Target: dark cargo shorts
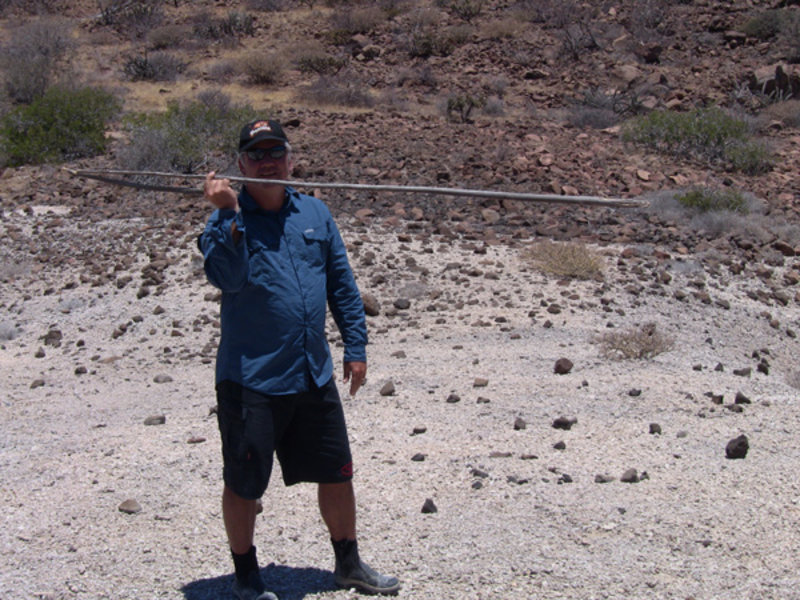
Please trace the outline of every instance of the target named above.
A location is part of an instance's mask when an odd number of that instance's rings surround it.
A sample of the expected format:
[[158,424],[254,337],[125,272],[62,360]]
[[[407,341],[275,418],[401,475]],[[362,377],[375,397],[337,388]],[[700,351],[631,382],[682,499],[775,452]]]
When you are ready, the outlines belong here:
[[314,386],[307,392],[282,396],[269,396],[250,390],[228,380],[217,384],[218,422],[222,441],[223,477],[226,486],[239,496],[248,499],[256,499],[262,496],[268,485],[273,465],[273,454],[277,454],[285,484],[292,485],[299,482],[338,483],[352,479],[352,460],[343,410],[335,382],[331,381],[319,388]]

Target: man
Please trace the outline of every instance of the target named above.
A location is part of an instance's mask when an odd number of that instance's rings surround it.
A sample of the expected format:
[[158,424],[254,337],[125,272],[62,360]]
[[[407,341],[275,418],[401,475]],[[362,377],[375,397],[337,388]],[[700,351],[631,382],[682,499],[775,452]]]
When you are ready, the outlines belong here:
[[[205,180],[204,195],[215,208],[199,241],[209,282],[222,290],[221,333],[216,369],[218,416],[223,452],[223,517],[235,567],[234,593],[240,600],[272,600],[277,597],[266,589],[260,575],[253,541],[257,502],[267,488],[274,452],[278,456],[286,486],[305,481],[318,483],[318,505],[334,546],[336,584],[369,593],[394,594],[401,587],[397,578],[381,575],[360,560],[356,538],[356,514],[352,478],[352,462],[342,406],[333,377],[333,365],[325,334],[326,304],[330,309],[344,341],[344,381],[350,383],[350,395],[355,394],[365,379],[367,334],[362,300],[350,268],[343,241],[327,207],[319,200],[278,184],[248,183],[237,196],[226,179],[215,179],[212,171]],[[274,120],[256,120],[242,127],[239,143],[239,169],[246,178],[287,180],[292,170],[291,147],[282,126]]]

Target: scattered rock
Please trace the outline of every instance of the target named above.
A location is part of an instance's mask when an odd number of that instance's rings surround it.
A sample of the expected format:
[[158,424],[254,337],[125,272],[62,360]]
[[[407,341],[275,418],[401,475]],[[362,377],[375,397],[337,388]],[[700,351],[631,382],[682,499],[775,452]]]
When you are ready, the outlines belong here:
[[517,431],[526,429],[527,425],[526,421],[522,418],[521,417],[517,417],[514,422],[514,430]]
[[660,425],[657,423],[650,423],[649,428],[649,432],[650,434],[659,435],[662,433],[662,429]]
[[425,461],[426,457],[426,455],[422,453],[417,453],[412,456],[411,460],[415,462],[421,462]]
[[447,397],[446,402],[451,404],[460,402],[461,399],[460,396],[454,393],[452,393]]
[[380,313],[380,304],[376,296],[368,292],[364,292],[362,295],[362,300],[364,307],[365,312],[367,316],[378,316]]
[[573,362],[566,358],[559,358],[555,364],[554,370],[555,374],[563,375],[569,373],[573,367]]
[[612,482],[616,479],[612,476],[607,474],[597,474],[594,479],[595,483],[607,483]]
[[427,498],[424,503],[421,512],[424,514],[432,514],[438,512],[438,508],[434,502],[431,498]]
[[134,499],[127,499],[121,503],[118,507],[118,511],[128,514],[136,514],[142,511],[141,505]]
[[726,458],[731,459],[744,459],[748,453],[749,447],[749,442],[747,436],[743,434],[730,440],[727,444],[725,450]]
[[474,379],[473,386],[475,388],[488,387],[488,379],[479,377]]
[[162,414],[163,415],[154,415],[147,417],[144,421],[144,425],[148,426],[161,425],[165,424],[166,420],[166,416]]
[[628,483],[636,483],[640,481],[639,475],[636,469],[630,468],[625,471],[620,478],[620,481]]
[[392,380],[388,380],[390,381],[385,382],[381,388],[379,394],[384,397],[390,396],[394,395],[396,391],[395,386]]
[[570,418],[562,416],[560,416],[553,421],[552,426],[553,428],[565,430],[571,430],[572,426],[576,424],[578,420],[574,417]]

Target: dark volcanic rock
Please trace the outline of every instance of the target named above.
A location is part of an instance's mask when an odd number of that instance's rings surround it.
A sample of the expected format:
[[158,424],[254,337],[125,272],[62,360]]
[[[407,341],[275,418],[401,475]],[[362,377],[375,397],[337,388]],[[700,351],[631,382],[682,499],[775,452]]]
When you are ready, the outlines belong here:
[[730,440],[725,448],[726,458],[731,459],[744,459],[748,453],[749,447],[749,442],[747,437],[743,434]]

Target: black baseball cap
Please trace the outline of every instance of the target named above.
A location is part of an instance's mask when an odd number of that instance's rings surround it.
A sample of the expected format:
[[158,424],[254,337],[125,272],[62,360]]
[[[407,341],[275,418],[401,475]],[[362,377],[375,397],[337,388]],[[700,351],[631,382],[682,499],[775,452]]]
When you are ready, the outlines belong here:
[[261,119],[257,119],[246,124],[240,132],[239,147],[240,152],[245,151],[262,141],[269,140],[275,140],[288,143],[288,139],[280,123],[274,120]]

